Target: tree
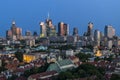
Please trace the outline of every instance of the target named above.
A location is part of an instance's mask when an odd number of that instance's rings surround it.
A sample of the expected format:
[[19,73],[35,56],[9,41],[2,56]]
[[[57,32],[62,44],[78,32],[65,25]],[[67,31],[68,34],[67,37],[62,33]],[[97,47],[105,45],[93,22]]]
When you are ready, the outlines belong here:
[[82,78],[84,78],[86,76],[86,72],[82,69],[81,69],[78,71],[78,75]]
[[72,79],[73,77],[72,73],[68,71],[64,72],[61,72],[58,77],[59,80],[61,80]]
[[113,73],[110,80],[120,80],[120,75],[114,74]]
[[91,57],[91,54],[79,53],[80,54],[76,54],[77,58],[78,56],[81,61],[86,62],[88,59],[89,58]]
[[22,52],[18,52],[18,50],[15,54],[15,57],[21,62],[23,62],[23,53]]

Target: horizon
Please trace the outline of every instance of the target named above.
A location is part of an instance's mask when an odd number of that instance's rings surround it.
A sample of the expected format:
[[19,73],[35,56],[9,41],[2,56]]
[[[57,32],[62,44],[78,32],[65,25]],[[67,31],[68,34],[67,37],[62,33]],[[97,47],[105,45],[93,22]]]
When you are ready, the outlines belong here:
[[119,24],[120,18],[120,12],[119,7],[120,7],[119,3],[120,1],[106,0],[102,0],[98,1],[96,0],[84,1],[80,0],[72,1],[74,0],[69,1],[59,0],[61,1],[51,0],[52,1],[46,0],[35,0],[37,1],[28,0],[22,1],[24,0],[19,1],[13,0],[7,0],[3,1],[0,1],[0,11],[1,9],[0,16],[0,28],[1,26],[0,36],[5,37],[6,30],[10,29],[12,21],[15,20],[17,26],[21,28],[22,28],[22,33],[25,34],[25,31],[29,30],[30,31],[33,33],[35,30],[39,36],[40,30],[39,22],[44,21],[47,17],[48,12],[50,16],[50,20],[51,18],[53,22],[53,25],[57,25],[58,28],[58,22],[64,21],[62,22],[69,24],[70,28],[70,33],[72,34],[74,26],[75,27],[77,27],[79,31],[79,35],[83,35],[83,33],[87,31],[87,27],[89,22],[93,22],[94,26],[94,30],[98,29],[104,33],[104,29],[105,25],[111,25],[115,28],[116,32],[117,33],[115,34],[120,36],[119,29],[120,31],[120,22]]

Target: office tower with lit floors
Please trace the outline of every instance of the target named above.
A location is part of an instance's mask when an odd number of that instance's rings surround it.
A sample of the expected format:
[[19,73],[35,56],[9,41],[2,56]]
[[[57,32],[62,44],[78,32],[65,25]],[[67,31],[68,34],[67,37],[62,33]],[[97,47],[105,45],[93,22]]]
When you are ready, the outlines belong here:
[[93,23],[89,22],[88,25],[87,36],[93,37]]
[[52,24],[52,20],[50,18],[49,20],[49,15],[45,22],[40,22],[40,37],[45,37],[56,36],[56,27]]
[[95,46],[100,46],[101,34],[99,30],[95,30],[94,34]]
[[58,25],[58,35],[61,36],[65,36],[69,35],[69,25],[63,22],[59,22]]
[[14,40],[18,40],[22,39],[22,29],[16,26],[16,24],[14,20],[12,23],[11,29],[6,31],[6,35],[7,39]]
[[105,37],[109,38],[113,38],[114,35],[115,37],[115,30],[112,26],[108,25],[106,25],[104,31],[104,33]]

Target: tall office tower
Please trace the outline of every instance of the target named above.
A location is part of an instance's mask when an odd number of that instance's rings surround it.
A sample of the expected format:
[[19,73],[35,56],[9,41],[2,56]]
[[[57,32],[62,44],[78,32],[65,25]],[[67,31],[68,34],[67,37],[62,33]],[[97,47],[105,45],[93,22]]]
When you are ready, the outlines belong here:
[[73,35],[78,35],[78,28],[74,27],[76,28],[73,28]]
[[30,31],[26,31],[25,34],[25,36],[31,36],[31,32]]
[[93,36],[93,23],[89,22],[88,25],[87,36]]
[[6,38],[8,39],[12,39],[12,31],[11,30],[7,30],[6,33]]
[[38,36],[37,32],[35,30],[33,33],[33,36]]
[[96,41],[100,41],[101,38],[101,34],[99,30],[95,30],[94,35],[94,40]]
[[16,35],[16,28],[17,28],[14,20],[12,23],[11,29],[12,33],[12,35]]
[[[16,26],[16,24],[14,20],[12,23],[11,30],[8,30],[6,33],[6,37],[9,36],[11,36],[12,33],[12,39],[15,40],[23,38],[22,37],[22,29]],[[9,35],[9,34],[10,34],[11,35]]]
[[40,37],[47,37],[47,30],[46,32],[47,28],[44,22],[41,22],[40,25]]
[[22,29],[17,27],[16,30],[16,37],[17,39],[21,39],[22,35]]
[[59,22],[58,25],[58,35],[60,36],[64,36],[68,35],[69,31],[69,27],[68,24],[62,23],[64,22]]
[[52,20],[50,19],[48,18],[50,17],[48,17],[45,24],[46,24],[47,32],[47,36],[56,36],[56,27],[52,24]]
[[49,14],[48,13],[48,17],[45,22],[40,22],[40,27],[41,27],[40,31],[41,29],[40,33],[40,37],[45,37],[56,36],[56,27],[52,24],[52,20],[49,18]]
[[52,23],[52,20],[48,18],[47,20],[46,18],[46,25],[51,28],[55,28],[54,27]]
[[115,30],[112,26],[106,25],[108,26],[105,26],[104,32],[105,36],[109,38],[113,38],[114,35],[115,37]]
[[99,30],[95,30],[94,35],[94,40],[96,41],[94,41],[96,46],[100,46],[101,34]]

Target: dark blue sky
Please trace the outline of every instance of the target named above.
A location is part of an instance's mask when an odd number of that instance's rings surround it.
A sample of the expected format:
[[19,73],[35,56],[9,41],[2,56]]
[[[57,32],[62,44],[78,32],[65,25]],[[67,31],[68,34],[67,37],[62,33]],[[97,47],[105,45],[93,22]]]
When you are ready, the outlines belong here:
[[116,30],[117,35],[120,35],[119,31],[120,29],[120,0],[1,0],[0,3],[0,36],[5,36],[5,31],[9,29],[10,29],[12,20],[15,20],[17,25],[18,26],[22,28],[23,28],[23,34],[24,34],[26,30],[35,31],[40,32],[39,26],[39,22],[42,21],[44,21],[47,17],[48,12],[50,13],[50,17],[53,21],[53,22],[56,26],[58,23],[58,22],[62,21],[69,24],[70,26],[70,31],[72,32],[73,27],[78,27],[80,35],[87,30],[87,25],[89,21],[93,22],[94,24],[94,29],[98,29],[103,32],[105,24],[106,25],[112,25]]

